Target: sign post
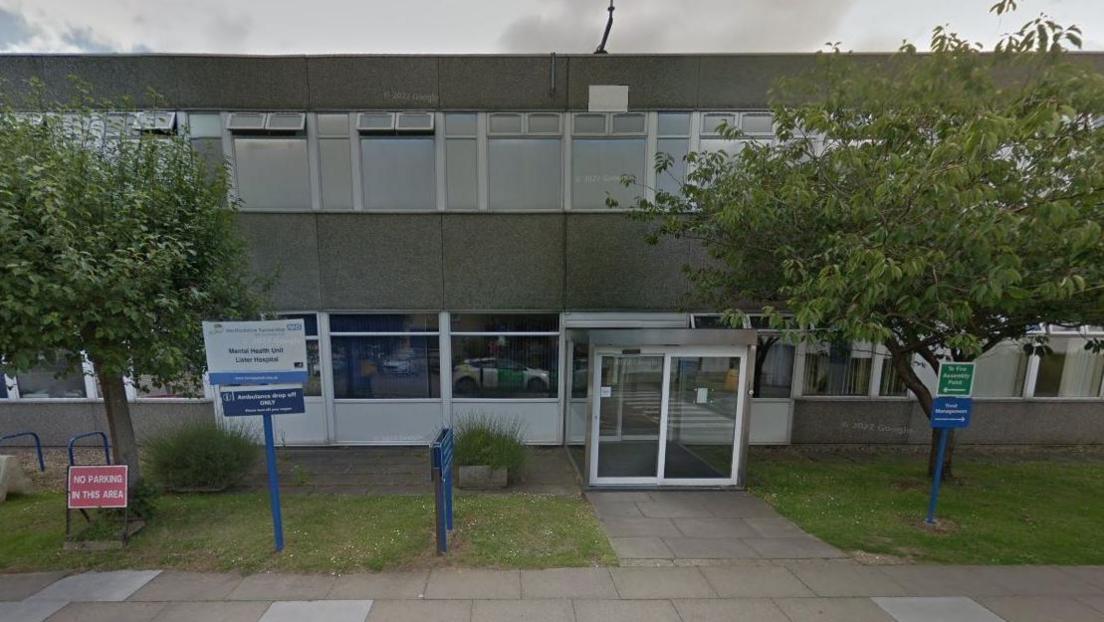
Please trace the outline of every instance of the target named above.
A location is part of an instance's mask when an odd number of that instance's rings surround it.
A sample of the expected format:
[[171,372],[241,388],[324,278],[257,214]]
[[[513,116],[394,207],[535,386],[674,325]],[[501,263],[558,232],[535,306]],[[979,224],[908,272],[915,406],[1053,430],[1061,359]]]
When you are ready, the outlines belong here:
[[435,491],[435,518],[437,553],[442,554],[447,553],[448,547],[448,532],[453,529],[453,487],[452,482],[454,443],[454,435],[451,428],[443,428],[431,446],[433,479]]
[[273,415],[305,413],[303,384],[307,381],[305,326],[302,319],[244,322],[204,322],[203,327],[210,383],[219,386],[219,402],[224,416],[262,416],[263,423],[270,503],[273,522],[275,551],[280,552],[284,547],[282,513],[272,420]]
[[972,416],[972,389],[974,374],[974,363],[944,362],[940,364],[937,386],[937,396],[933,401],[931,417],[931,428],[940,429],[931,495],[925,523],[931,525],[935,523],[935,513],[943,477],[943,466],[949,434],[949,430],[968,427]]

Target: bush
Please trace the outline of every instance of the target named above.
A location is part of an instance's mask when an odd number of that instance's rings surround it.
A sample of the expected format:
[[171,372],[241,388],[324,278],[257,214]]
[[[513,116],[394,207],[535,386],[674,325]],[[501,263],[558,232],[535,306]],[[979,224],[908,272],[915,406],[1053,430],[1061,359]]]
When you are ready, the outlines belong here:
[[220,427],[214,420],[187,424],[162,435],[150,442],[147,449],[150,476],[169,491],[222,491],[241,481],[256,463],[260,452],[252,434],[242,426]]
[[527,459],[527,450],[522,441],[522,425],[516,420],[506,420],[485,415],[477,415],[464,418],[456,425],[455,452],[454,459],[457,465],[468,466],[486,465],[494,469],[508,469],[512,478],[519,474]]

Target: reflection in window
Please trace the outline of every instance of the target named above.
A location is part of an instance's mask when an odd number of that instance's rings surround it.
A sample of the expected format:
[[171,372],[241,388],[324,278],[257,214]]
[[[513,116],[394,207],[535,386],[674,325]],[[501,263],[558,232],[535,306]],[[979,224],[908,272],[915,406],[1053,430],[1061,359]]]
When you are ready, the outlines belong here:
[[168,384],[156,384],[150,375],[143,375],[131,382],[139,399],[168,398],[200,398],[204,395],[202,383],[199,379],[191,378],[184,378]]
[[440,375],[438,341],[436,336],[335,336],[331,340],[334,386],[334,398],[339,399],[406,399],[439,397]]
[[882,359],[881,381],[880,379],[879,396],[907,396],[908,390],[903,380],[897,372],[892,360],[888,355]]
[[558,336],[541,337],[515,336],[495,336],[454,336],[452,341],[453,357],[452,381],[454,397],[501,398],[553,398],[558,396],[557,360],[558,352]]
[[869,348],[855,348],[845,345],[826,345],[810,348],[805,357],[804,394],[829,396],[842,395],[867,395],[870,384],[872,353]]
[[1049,342],[1052,352],[1045,355],[1040,358],[1035,388],[1035,397],[1095,397],[1100,395],[1101,385],[1104,374],[1104,354],[1096,354],[1085,348],[1089,341],[1083,338],[1068,338],[1052,337]]
[[270,137],[238,137],[234,138],[235,169],[238,193],[245,209],[298,210],[311,209],[311,204],[307,144],[305,138],[293,137]]
[[756,359],[753,395],[758,398],[789,398],[791,394],[791,389],[795,351],[795,347],[790,344],[782,343],[779,336],[759,336],[758,341],[758,346],[756,350]]
[[81,398],[86,397],[84,376],[80,369],[67,371],[67,363],[63,360],[51,362],[43,360],[36,368],[17,374],[16,381],[21,398]]
[[573,347],[572,358],[572,382],[571,397],[577,399],[587,397],[587,392],[589,380],[588,371],[589,373],[589,349],[587,344],[583,343],[575,343]]
[[489,175],[488,196],[489,208],[493,210],[557,210],[561,208],[562,169],[561,138],[503,138],[493,137],[488,140],[488,161]]
[[975,397],[1019,397],[1023,395],[1023,385],[1028,359],[1021,344],[1014,342],[1002,342],[995,346],[975,361],[975,374],[973,392]]
[[363,137],[361,141],[364,204],[366,209],[387,210],[427,210],[436,208],[435,152],[433,135],[399,136],[381,135]]
[[572,207],[580,209],[597,209],[606,207],[607,196],[611,196],[622,207],[630,207],[639,193],[638,185],[624,186],[621,182],[622,175],[633,175],[639,184],[644,182],[645,138],[575,138],[573,142],[572,165]]
[[352,209],[352,172],[350,144],[347,139],[327,139],[319,139],[320,176],[322,204],[325,209]]

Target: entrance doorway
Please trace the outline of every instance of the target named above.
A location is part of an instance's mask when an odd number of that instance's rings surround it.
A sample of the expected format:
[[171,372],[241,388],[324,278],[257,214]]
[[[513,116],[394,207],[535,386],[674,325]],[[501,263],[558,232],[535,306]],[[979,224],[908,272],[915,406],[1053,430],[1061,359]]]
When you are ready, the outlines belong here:
[[634,350],[595,348],[591,397],[589,480],[592,485],[737,486],[739,466],[745,442],[745,394],[748,366],[747,347],[696,347],[635,348]]

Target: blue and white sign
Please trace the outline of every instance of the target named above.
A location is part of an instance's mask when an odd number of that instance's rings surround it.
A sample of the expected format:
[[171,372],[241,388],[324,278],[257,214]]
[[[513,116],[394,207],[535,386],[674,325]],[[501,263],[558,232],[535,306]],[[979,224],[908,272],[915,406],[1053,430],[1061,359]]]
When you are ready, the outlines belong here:
[[437,549],[438,554],[446,553],[448,549],[448,532],[453,529],[453,482],[452,477],[454,449],[455,445],[454,434],[451,428],[443,428],[431,446],[433,476],[435,487],[435,514]]
[[971,419],[973,405],[971,397],[959,397],[939,396],[933,401],[931,421],[931,427],[936,429],[945,428],[964,428],[969,426]]
[[305,384],[307,380],[307,362],[305,324],[302,319],[281,319],[283,320],[232,322],[202,322],[210,384],[215,385]]
[[220,397],[223,415],[229,417],[271,415],[301,414],[305,411],[303,386],[254,386],[252,387],[225,387],[220,390]]

